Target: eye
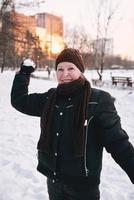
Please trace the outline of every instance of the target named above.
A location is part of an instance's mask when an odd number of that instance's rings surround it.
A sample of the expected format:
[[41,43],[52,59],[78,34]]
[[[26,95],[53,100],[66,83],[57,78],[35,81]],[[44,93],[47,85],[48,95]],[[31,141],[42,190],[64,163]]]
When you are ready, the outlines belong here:
[[58,68],[57,70],[58,72],[62,72],[64,70],[62,68]]
[[73,67],[69,67],[69,70],[74,70],[74,68]]

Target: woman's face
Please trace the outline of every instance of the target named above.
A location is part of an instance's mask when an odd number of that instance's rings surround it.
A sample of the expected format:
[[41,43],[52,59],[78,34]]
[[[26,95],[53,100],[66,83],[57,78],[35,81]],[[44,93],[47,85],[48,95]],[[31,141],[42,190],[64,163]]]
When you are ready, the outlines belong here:
[[78,79],[81,75],[81,72],[73,63],[69,62],[62,62],[58,64],[57,67],[56,74],[59,85],[60,84],[68,83]]

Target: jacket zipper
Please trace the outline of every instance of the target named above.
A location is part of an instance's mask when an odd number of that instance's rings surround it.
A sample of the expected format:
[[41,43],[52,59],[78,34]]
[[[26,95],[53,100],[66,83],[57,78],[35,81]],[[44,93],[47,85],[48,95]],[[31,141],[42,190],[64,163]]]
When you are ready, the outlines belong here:
[[89,172],[89,171],[87,167],[87,145],[88,131],[88,127],[90,122],[94,116],[92,116],[88,121],[88,124],[86,119],[85,121],[85,124],[84,124],[86,127],[86,132],[85,143],[84,156],[84,163],[85,173],[87,177]]

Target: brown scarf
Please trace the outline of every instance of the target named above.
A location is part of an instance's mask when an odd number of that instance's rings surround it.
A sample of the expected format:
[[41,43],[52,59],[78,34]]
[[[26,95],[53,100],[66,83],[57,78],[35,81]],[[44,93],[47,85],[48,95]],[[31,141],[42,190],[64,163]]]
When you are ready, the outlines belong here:
[[45,105],[41,118],[41,134],[40,139],[38,143],[38,149],[39,149],[48,153],[49,154],[53,153],[52,152],[53,136],[54,138],[53,133],[51,129],[52,127],[52,121],[54,108],[56,103],[56,99],[60,97],[60,96],[65,97],[72,97],[78,95],[81,91],[81,96],[79,95],[77,100],[77,104],[75,101],[74,106],[74,127],[73,136],[74,153],[76,156],[80,156],[84,155],[84,144],[85,138],[84,123],[88,116],[87,115],[87,110],[90,94],[91,89],[90,84],[85,78],[86,77],[82,76],[80,78],[70,83],[63,84],[59,84],[55,91],[51,93],[47,102]]

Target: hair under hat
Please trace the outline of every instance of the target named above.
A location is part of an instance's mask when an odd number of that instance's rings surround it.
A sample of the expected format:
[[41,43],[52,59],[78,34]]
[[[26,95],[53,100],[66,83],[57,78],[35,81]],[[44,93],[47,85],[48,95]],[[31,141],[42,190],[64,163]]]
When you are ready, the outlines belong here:
[[77,66],[77,67],[83,74],[84,70],[84,63],[81,55],[79,51],[79,50],[71,48],[67,48],[63,50],[58,56],[56,60],[55,68],[57,71],[57,65],[62,62],[70,62]]

